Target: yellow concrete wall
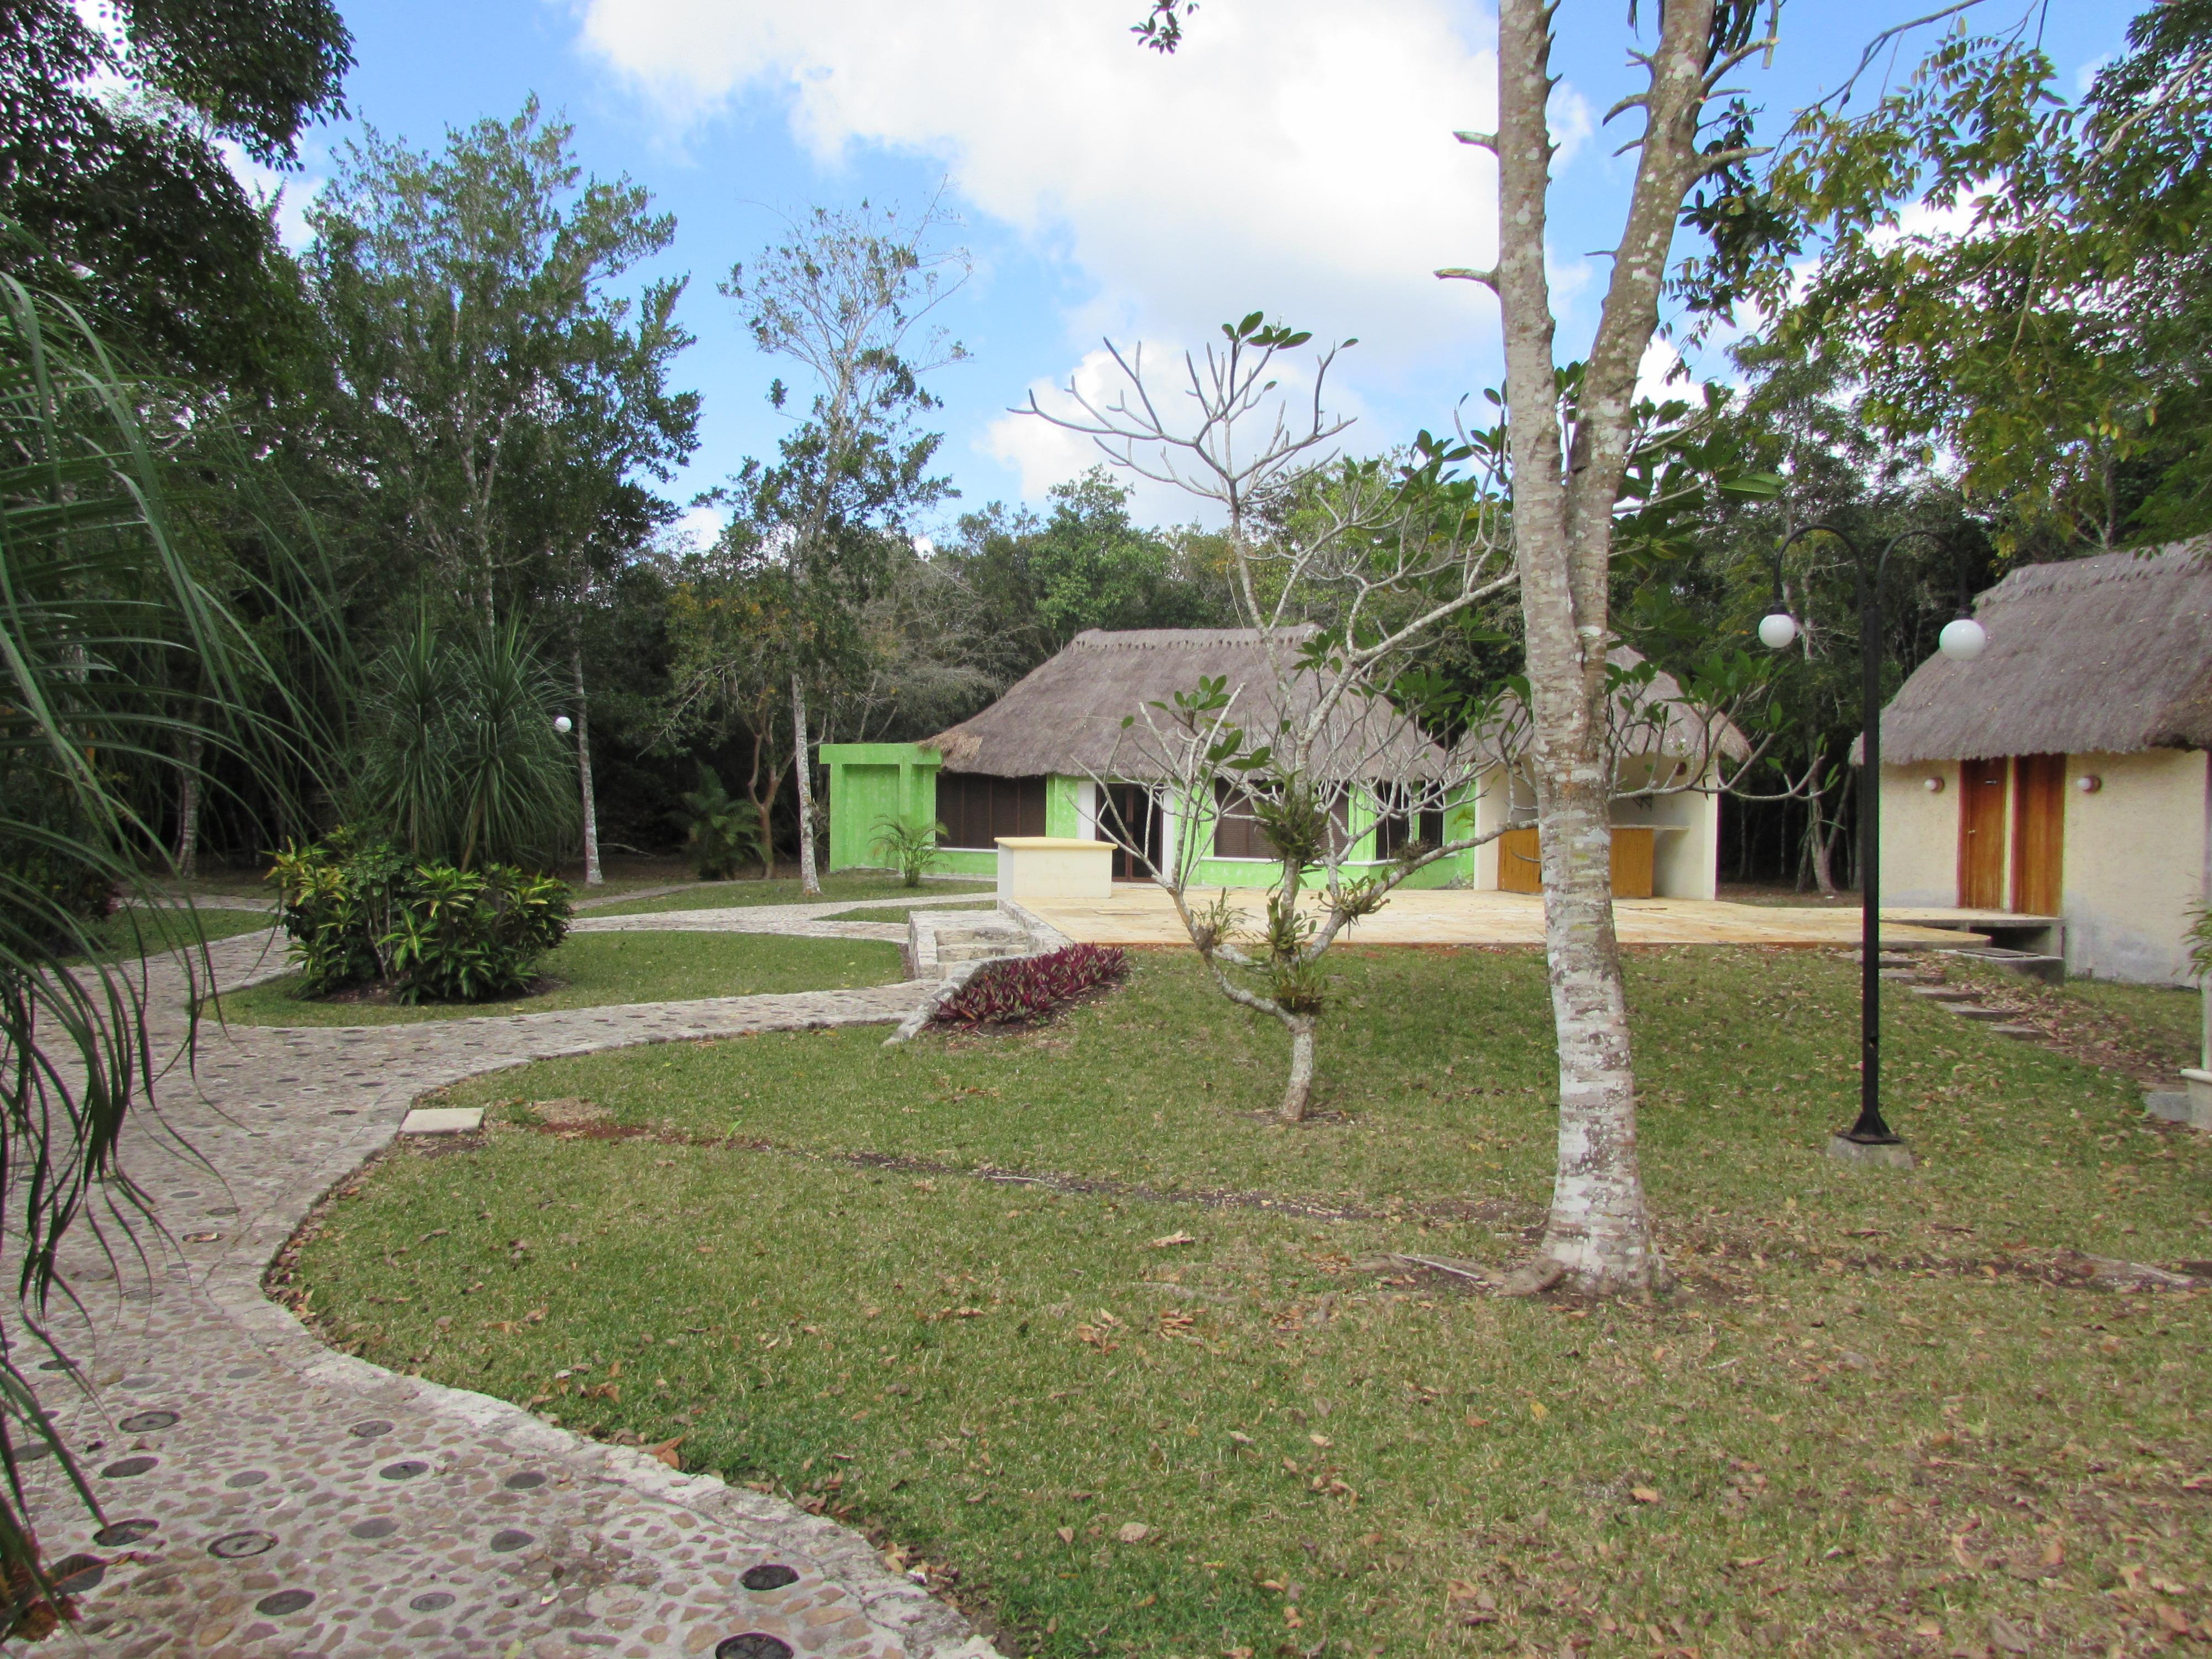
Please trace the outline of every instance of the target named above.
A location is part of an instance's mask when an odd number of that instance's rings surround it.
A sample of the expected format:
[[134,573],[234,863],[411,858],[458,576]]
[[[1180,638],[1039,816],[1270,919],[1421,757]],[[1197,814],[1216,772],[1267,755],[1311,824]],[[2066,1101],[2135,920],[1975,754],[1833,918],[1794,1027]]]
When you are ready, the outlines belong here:
[[[2183,984],[2191,982],[2184,938],[2194,911],[2206,902],[2212,848],[2208,847],[2208,757],[2202,751],[2154,750],[2127,755],[2087,755],[2069,757],[2063,884],[2069,972],[2138,982]],[[2096,793],[2085,793],[2077,786],[2085,775],[2101,779]]]
[[[2068,757],[2061,904],[2069,972],[2134,982],[2189,984],[2184,934],[2212,882],[2212,783],[2203,751],[2155,750],[2127,755],[2077,755]],[[1959,766],[1954,762],[1882,768],[1882,897],[1886,905],[1956,904]],[[1943,778],[1944,790],[1932,794],[1923,786],[1930,775]],[[2101,780],[2098,791],[2083,792],[2080,780],[2091,775]]]
[[[1960,766],[1954,762],[1934,762],[1905,766],[1884,765],[1881,769],[1881,899],[1885,905],[1954,906],[1958,902],[1957,863]],[[1942,781],[1941,792],[1930,792],[1926,786],[1931,777]]]
[[1056,837],[1000,837],[997,841],[997,894],[1007,899],[1101,899],[1111,896],[1112,843]]

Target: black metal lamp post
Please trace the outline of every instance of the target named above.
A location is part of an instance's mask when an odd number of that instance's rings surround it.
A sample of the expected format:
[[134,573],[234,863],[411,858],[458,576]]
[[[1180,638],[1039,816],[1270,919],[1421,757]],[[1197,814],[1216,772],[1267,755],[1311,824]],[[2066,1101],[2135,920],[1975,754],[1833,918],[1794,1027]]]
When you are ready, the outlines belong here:
[[[1822,532],[1841,543],[1852,562],[1859,617],[1863,741],[1857,850],[1862,898],[1861,1106],[1852,1127],[1832,1138],[1830,1149],[1838,1156],[1910,1166],[1900,1136],[1885,1121],[1880,1105],[1880,726],[1881,707],[1880,672],[1883,654],[1881,585],[1891,554],[1904,541],[1935,532],[1911,529],[1889,539],[1872,563],[1847,534],[1830,525],[1814,524],[1792,532],[1776,550],[1776,609],[1759,623],[1759,637],[1769,649],[1783,650],[1796,639],[1800,627],[1784,605],[1781,563],[1790,546],[1802,538]],[[1971,660],[1980,653],[1987,637],[1980,624],[1966,616],[1962,599],[1961,614],[1941,631],[1938,650],[1957,660]]]

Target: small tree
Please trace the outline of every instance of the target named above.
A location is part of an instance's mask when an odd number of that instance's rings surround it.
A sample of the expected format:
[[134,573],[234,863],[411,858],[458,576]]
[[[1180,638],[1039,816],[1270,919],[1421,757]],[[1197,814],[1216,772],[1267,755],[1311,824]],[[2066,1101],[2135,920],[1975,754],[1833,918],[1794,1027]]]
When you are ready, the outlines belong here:
[[[1290,1073],[1279,1110],[1288,1121],[1304,1118],[1312,1097],[1316,1028],[1324,1004],[1320,959],[1346,927],[1374,911],[1413,872],[1498,834],[1455,837],[1401,858],[1382,873],[1346,877],[1347,844],[1334,811],[1352,789],[1382,789],[1402,812],[1443,812],[1475,775],[1471,746],[1456,754],[1404,739],[1404,720],[1385,696],[1408,668],[1410,653],[1436,629],[1510,586],[1513,578],[1510,530],[1495,495],[1452,470],[1495,455],[1488,434],[1447,447],[1424,437],[1413,465],[1331,461],[1332,442],[1349,423],[1326,410],[1322,396],[1337,349],[1317,350],[1310,368],[1312,393],[1292,404],[1277,379],[1310,337],[1252,314],[1222,327],[1223,342],[1183,358],[1182,380],[1192,417],[1178,424],[1162,413],[1163,394],[1146,380],[1141,347],[1127,354],[1108,343],[1122,384],[1109,401],[1067,387],[1072,412],[1047,412],[1031,395],[1030,412],[1092,438],[1114,465],[1182,489],[1226,514],[1232,587],[1245,622],[1256,629],[1267,670],[1261,684],[1231,690],[1216,679],[1127,721],[1111,772],[1154,781],[1175,804],[1177,845],[1151,877],[1167,894],[1223,995],[1278,1021],[1291,1039]],[[1249,815],[1280,860],[1262,923],[1254,928],[1224,896],[1207,906],[1193,902],[1191,873],[1224,810]],[[1099,815],[1100,830],[1142,860],[1143,834],[1109,807]],[[1261,516],[1304,492],[1306,502],[1270,531]],[[1312,906],[1304,901],[1314,877],[1322,883]]]
[[939,858],[939,839],[947,833],[942,823],[934,823],[926,827],[910,824],[888,816],[877,822],[874,850],[888,856],[894,867],[900,871],[904,886],[918,889],[926,872]]

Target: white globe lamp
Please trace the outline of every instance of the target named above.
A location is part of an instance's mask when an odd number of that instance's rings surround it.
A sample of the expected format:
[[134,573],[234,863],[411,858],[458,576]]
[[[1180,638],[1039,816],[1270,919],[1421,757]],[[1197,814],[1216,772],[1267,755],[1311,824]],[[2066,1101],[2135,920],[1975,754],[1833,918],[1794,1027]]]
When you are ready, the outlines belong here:
[[566,737],[573,729],[573,722],[566,714],[556,717],[553,723],[554,728],[557,734]]
[[1979,623],[1969,617],[1959,617],[1946,624],[1939,635],[1939,651],[1948,658],[1963,662],[1973,660],[1982,653],[1987,643],[1987,632]]
[[1799,629],[1796,619],[1785,611],[1778,611],[1763,617],[1758,625],[1757,633],[1761,643],[1771,650],[1781,650],[1790,645],[1797,636]]

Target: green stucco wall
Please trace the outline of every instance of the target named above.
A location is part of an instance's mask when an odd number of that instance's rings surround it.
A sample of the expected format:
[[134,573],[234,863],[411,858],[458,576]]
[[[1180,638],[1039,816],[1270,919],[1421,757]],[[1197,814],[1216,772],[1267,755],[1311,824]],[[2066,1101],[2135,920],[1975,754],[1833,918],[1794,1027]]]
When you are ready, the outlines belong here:
[[934,822],[936,773],[942,757],[935,751],[905,744],[821,744],[817,755],[829,776],[830,868],[885,867],[890,861],[876,845],[881,822],[887,817],[911,825],[925,825]]
[[[888,861],[876,846],[878,823],[888,816],[917,827],[934,823],[936,775],[941,757],[914,744],[823,744],[818,753],[829,776],[830,868],[883,867]],[[1265,861],[1201,857],[1193,869],[1194,885],[1247,888],[1267,885],[1275,878],[1279,868]],[[1055,775],[1047,780],[1046,834],[1071,838],[1081,834],[1080,797],[1085,779]],[[1370,803],[1355,796],[1347,811],[1347,826],[1356,837],[1345,874],[1356,878],[1382,867],[1371,861],[1374,811]],[[936,872],[988,878],[995,874],[996,854],[992,850],[947,849],[933,866]],[[1405,884],[1411,888],[1436,888],[1473,878],[1475,854],[1468,853],[1425,866]],[[1470,834],[1474,821],[1472,794],[1446,811],[1447,837]]]

